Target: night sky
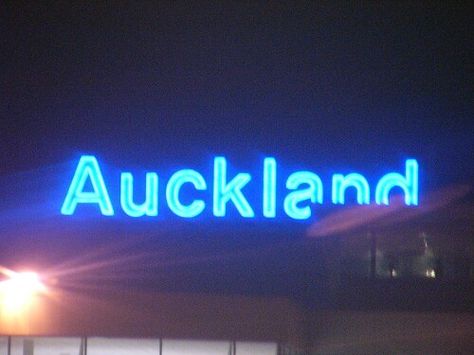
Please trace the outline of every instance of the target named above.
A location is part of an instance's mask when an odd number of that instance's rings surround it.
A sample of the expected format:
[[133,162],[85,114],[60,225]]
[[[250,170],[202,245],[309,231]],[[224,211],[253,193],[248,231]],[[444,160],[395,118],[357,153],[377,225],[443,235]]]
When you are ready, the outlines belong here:
[[[422,195],[455,184],[471,184],[474,179],[473,10],[464,4],[422,2],[367,2],[357,5],[347,2],[304,3],[230,3],[200,2],[114,2],[109,5],[29,2],[12,2],[0,5],[0,125],[1,237],[1,257],[12,267],[24,263],[50,266],[68,259],[77,252],[124,243],[138,254],[148,249],[160,251],[166,246],[177,264],[177,255],[194,255],[195,249],[214,258],[255,248],[277,244],[280,249],[302,234],[308,225],[265,222],[266,234],[258,222],[220,221],[185,222],[174,219],[129,226],[124,222],[104,221],[101,216],[80,226],[80,220],[73,226],[56,215],[61,207],[53,204],[68,185],[72,167],[81,153],[94,154],[112,169],[142,171],[156,170],[167,174],[174,168],[189,167],[208,172],[213,155],[224,155],[241,171],[259,171],[263,155],[276,156],[285,174],[295,169],[310,169],[327,178],[332,172],[360,171],[372,179],[389,170],[402,171],[404,159],[411,157],[419,160]],[[211,285],[216,278],[177,271],[173,276],[193,286],[201,276]],[[231,276],[248,260],[244,258],[224,264]],[[183,241],[182,232],[189,236],[190,246]],[[223,275],[222,290],[229,283]],[[283,264],[288,279],[293,277]],[[247,281],[252,270],[242,276]],[[268,291],[272,285],[260,286]]]

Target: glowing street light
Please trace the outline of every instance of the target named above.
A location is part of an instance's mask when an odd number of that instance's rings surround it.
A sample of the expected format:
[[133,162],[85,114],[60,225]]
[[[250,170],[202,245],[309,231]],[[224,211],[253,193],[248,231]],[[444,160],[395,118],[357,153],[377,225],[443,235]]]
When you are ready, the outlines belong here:
[[15,272],[1,267],[0,272],[9,278],[0,282],[0,304],[2,313],[12,315],[20,313],[28,309],[35,299],[37,295],[46,292],[46,287],[42,282],[37,273],[33,272]]

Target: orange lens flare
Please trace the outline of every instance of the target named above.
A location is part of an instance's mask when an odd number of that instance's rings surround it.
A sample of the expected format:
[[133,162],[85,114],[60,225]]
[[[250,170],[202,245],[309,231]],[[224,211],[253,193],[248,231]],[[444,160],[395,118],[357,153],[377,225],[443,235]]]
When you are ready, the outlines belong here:
[[33,302],[38,294],[46,292],[46,286],[41,281],[37,273],[31,272],[23,272],[17,273],[13,272],[8,275],[9,279],[0,282],[0,302],[3,315],[4,314],[14,315],[26,311]]

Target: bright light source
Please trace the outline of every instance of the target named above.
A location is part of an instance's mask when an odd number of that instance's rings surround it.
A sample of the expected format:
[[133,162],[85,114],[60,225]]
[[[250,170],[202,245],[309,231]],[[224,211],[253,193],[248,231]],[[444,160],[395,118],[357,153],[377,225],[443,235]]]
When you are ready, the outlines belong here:
[[426,277],[433,278],[437,277],[436,276],[436,273],[434,269],[427,269],[425,273]]
[[9,274],[9,279],[0,282],[0,298],[2,310],[3,312],[11,314],[19,313],[25,310],[34,300],[35,296],[46,291],[46,286],[41,281],[38,275],[33,272],[22,272],[18,273],[13,273]]

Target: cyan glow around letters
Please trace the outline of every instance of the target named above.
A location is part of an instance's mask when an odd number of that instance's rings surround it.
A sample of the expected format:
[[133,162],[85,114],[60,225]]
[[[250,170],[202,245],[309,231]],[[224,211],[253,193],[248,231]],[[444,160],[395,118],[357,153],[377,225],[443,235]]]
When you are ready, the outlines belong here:
[[[162,182],[156,172],[147,172],[144,181],[137,181],[131,172],[122,172],[120,178],[120,206],[123,212],[130,217],[155,216],[159,215],[158,195],[165,192],[168,209],[177,216],[184,218],[192,218],[200,215],[207,207],[215,217],[226,217],[227,207],[231,204],[243,218],[256,218],[255,211],[247,199],[244,190],[247,185],[254,184],[261,187],[262,216],[269,219],[275,218],[278,204],[283,207],[284,213],[292,219],[303,220],[312,216],[311,204],[323,204],[326,199],[335,204],[345,204],[346,190],[351,189],[355,191],[357,204],[369,204],[371,200],[371,191],[367,179],[359,173],[341,174],[334,174],[331,181],[332,185],[330,198],[324,197],[322,180],[316,173],[308,171],[297,171],[290,174],[285,180],[286,194],[277,200],[278,170],[276,158],[266,157],[263,161],[263,178],[259,181],[253,180],[251,173],[241,172],[228,177],[227,158],[218,156],[214,158],[213,181],[207,182],[200,172],[190,169],[184,169],[174,172],[167,182]],[[112,204],[108,189],[97,159],[90,155],[83,155],[78,163],[61,209],[62,215],[73,215],[82,204],[96,205],[101,214],[107,216],[115,215],[117,207]],[[418,205],[418,162],[413,159],[407,159],[404,173],[389,172],[381,177],[375,187],[373,199],[376,204],[387,206],[390,202],[390,194],[393,188],[402,189],[405,205]],[[186,203],[180,200],[180,189],[186,184],[194,190],[212,194],[212,206],[207,206],[203,199],[195,199]],[[145,184],[145,195],[139,202],[134,195],[135,184]]]

